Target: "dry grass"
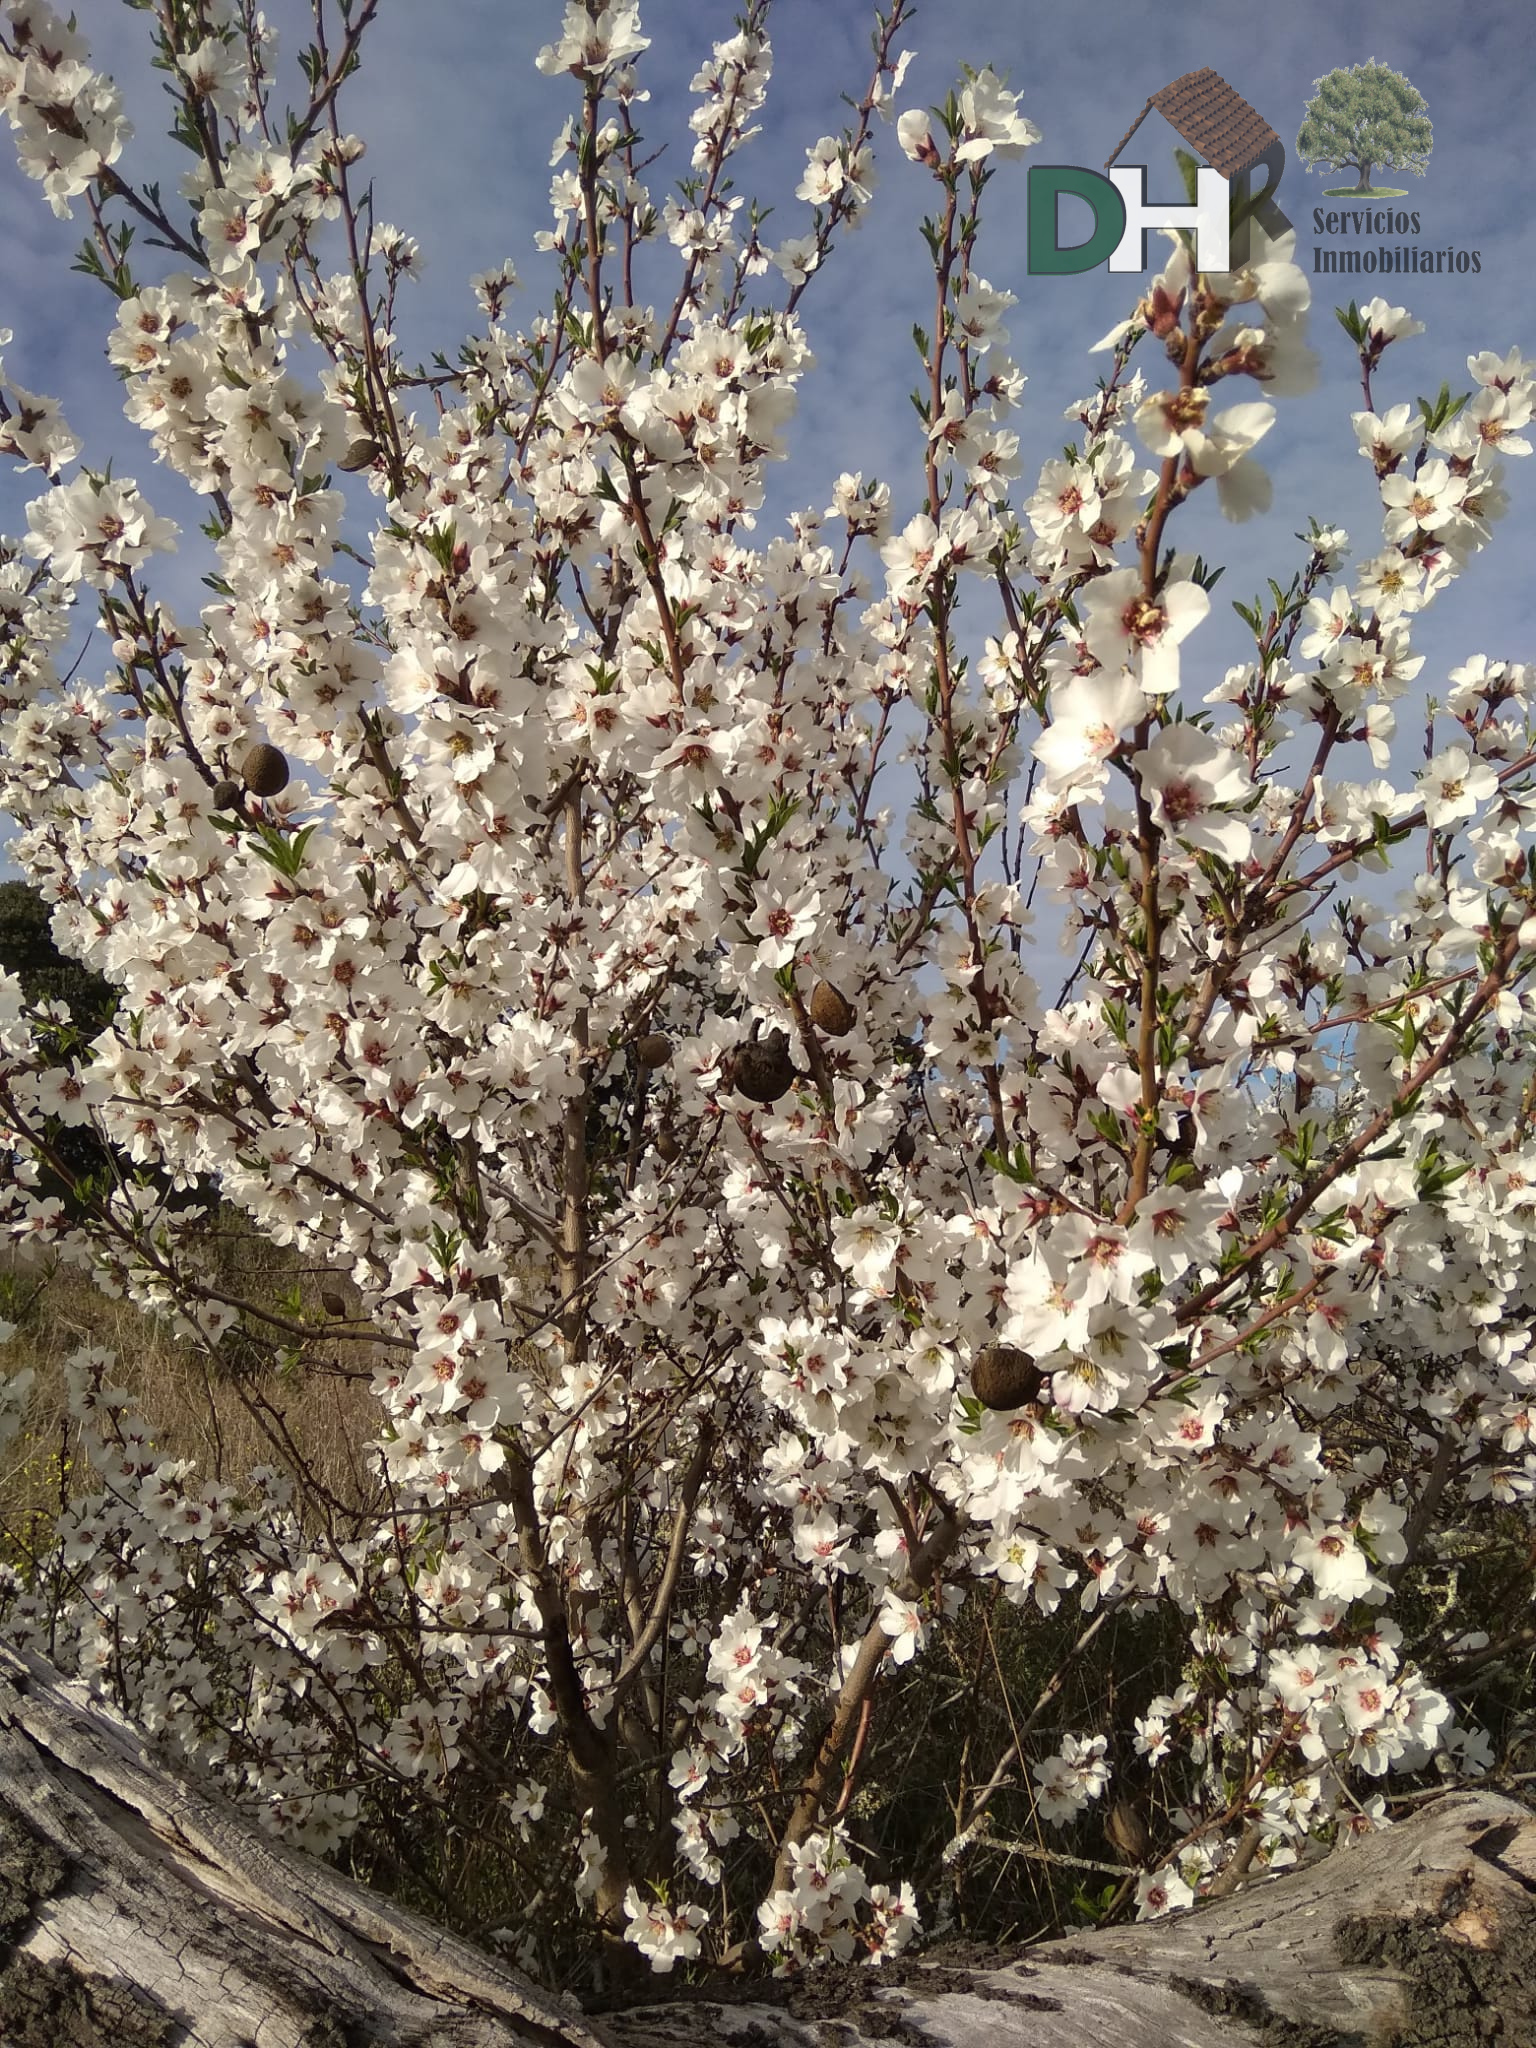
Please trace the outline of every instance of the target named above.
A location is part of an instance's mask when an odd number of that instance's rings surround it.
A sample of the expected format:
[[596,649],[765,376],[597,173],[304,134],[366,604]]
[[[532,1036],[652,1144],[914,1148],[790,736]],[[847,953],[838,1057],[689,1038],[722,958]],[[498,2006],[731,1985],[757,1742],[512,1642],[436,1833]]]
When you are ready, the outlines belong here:
[[[65,1361],[82,1345],[107,1347],[118,1359],[116,1378],[157,1433],[155,1446],[167,1456],[191,1458],[206,1477],[239,1487],[254,1466],[279,1466],[301,1478],[300,1502],[318,1520],[351,1516],[382,1503],[376,1465],[366,1449],[378,1432],[382,1412],[367,1388],[373,1362],[363,1345],[314,1344],[296,1371],[224,1370],[128,1301],[110,1298],[75,1267],[50,1268],[20,1251],[0,1253],[0,1317],[17,1325],[15,1336],[0,1346],[0,1375],[32,1368],[36,1376],[25,1426],[0,1454],[0,1557],[37,1554],[56,1515],[74,1494],[95,1490],[90,1471],[81,1469],[68,1412]],[[270,1301],[301,1276],[283,1254],[237,1230],[225,1241],[226,1270],[245,1299]],[[300,1281],[313,1318],[322,1322],[317,1277]]]

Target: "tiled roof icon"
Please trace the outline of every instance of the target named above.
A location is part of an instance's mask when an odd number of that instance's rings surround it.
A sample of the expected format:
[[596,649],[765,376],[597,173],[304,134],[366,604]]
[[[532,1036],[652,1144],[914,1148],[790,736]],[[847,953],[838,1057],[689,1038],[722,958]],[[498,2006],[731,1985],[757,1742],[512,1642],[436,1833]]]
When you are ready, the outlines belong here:
[[1156,106],[1182,138],[1228,180],[1254,164],[1280,140],[1276,133],[1248,103],[1210,67],[1186,73],[1151,96],[1106,163],[1106,170],[1113,164],[1149,111]]

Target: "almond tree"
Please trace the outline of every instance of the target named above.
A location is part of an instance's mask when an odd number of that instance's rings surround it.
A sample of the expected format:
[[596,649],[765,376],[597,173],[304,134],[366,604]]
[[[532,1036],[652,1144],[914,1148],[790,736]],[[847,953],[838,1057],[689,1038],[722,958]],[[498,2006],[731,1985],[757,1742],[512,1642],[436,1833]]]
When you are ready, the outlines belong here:
[[[0,567],[0,787],[61,946],[120,987],[113,1021],[88,1041],[0,978],[5,1226],[129,1295],[218,1370],[238,1343],[298,1372],[340,1346],[379,1400],[375,1498],[342,1502],[303,1465],[259,1385],[236,1386],[273,1434],[272,1466],[220,1477],[167,1457],[99,1350],[72,1366],[77,1445],[92,1470],[48,1547],[7,1567],[6,1626],[88,1672],[300,1842],[494,1844],[534,1963],[570,1959],[576,1901],[619,1951],[678,1960],[892,1953],[998,1849],[996,1813],[1067,1828],[1130,1785],[1146,1810],[1139,1901],[1155,1913],[1386,1808],[1385,1774],[1497,1760],[1456,1679],[1476,1664],[1438,1533],[1531,1501],[1532,670],[1479,653],[1455,671],[1415,770],[1394,766],[1395,703],[1419,673],[1412,622],[1488,543],[1536,388],[1519,353],[1474,355],[1466,399],[1377,403],[1374,380],[1415,322],[1380,299],[1346,316],[1365,390],[1353,430],[1381,485],[1386,541],[1346,576],[1346,536],[1320,520],[1246,620],[1253,655],[1218,677],[1197,660],[1216,570],[1175,545],[1180,508],[1209,482],[1234,519],[1269,502],[1254,450],[1311,377],[1306,284],[1286,242],[1235,274],[1202,273],[1183,241],[1114,334],[1066,449],[1020,492],[1019,370],[981,256],[992,185],[1039,136],[1003,79],[967,70],[941,108],[901,112],[899,170],[933,182],[915,460],[891,479],[849,473],[770,537],[755,518],[809,361],[810,295],[870,202],[876,134],[902,87],[905,0],[881,18],[850,128],[808,152],[800,231],[774,245],[735,181],[771,72],[765,0],[699,66],[690,173],[670,197],[648,189],[638,11],[576,0],[538,64],[571,84],[551,193],[550,306],[513,325],[510,265],[476,282],[485,322],[453,358],[413,367],[393,339],[417,249],[377,215],[343,111],[375,7],[318,0],[296,105],[282,109],[275,42],[251,0],[148,13],[194,166],[178,201],[135,179],[118,94],[38,0],[0,0],[0,105],[56,213],[83,212],[129,414],[206,503],[217,584],[195,619],[155,595],[157,559],[177,538],[136,481],[92,470],[54,403],[7,381],[2,441],[44,484]],[[952,1752],[934,1852],[870,1881],[862,1837],[900,1806],[897,1698],[956,1670],[971,1715],[992,1686],[988,1650],[1033,1659],[1041,1686]],[[229,1282],[161,1176],[200,1177],[318,1276],[283,1303]],[[82,1121],[146,1170],[50,1200],[36,1180]],[[1165,1647],[1071,1692],[1123,1621]],[[85,613],[103,623],[112,660],[65,652]],[[0,1383],[0,1416],[25,1426],[26,1369]]]

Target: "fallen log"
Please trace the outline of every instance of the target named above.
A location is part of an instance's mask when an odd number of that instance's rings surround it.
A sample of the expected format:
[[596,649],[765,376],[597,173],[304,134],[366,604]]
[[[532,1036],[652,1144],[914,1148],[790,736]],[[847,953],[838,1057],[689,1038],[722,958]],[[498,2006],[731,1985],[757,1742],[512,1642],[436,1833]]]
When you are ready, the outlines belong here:
[[1524,2048],[1536,2048],[1536,1816],[1495,1793],[1449,1793],[1400,1824],[1298,1870],[1262,1878],[1189,1914],[972,1959],[938,1950],[878,1969],[838,1969],[584,2018],[482,1951],[309,1858],[276,1845],[216,1794],[167,1770],[129,1724],[36,1659],[0,1647],[0,2043],[5,2048],[726,2048],[848,2048],[896,2040],[922,2048]]
[[130,1725],[37,1659],[0,1646],[0,2038],[3,2048],[422,2048],[605,2048],[596,2030],[495,1958],[314,1860],[276,1844],[215,1794],[166,1770]]
[[734,2042],[741,2048],[874,2048],[894,2036],[911,2048],[1494,2048],[1536,2048],[1536,1813],[1494,1793],[1457,1792],[1422,1807],[1412,1818],[1299,1869],[1258,1878],[1226,1898],[1169,1918],[1032,1945],[1009,1956],[967,1960],[936,1951],[897,1965],[806,1979],[781,2004],[721,2005],[702,2023],[696,2007],[611,2015],[604,2022],[619,2048],[699,2048],[706,2042]]

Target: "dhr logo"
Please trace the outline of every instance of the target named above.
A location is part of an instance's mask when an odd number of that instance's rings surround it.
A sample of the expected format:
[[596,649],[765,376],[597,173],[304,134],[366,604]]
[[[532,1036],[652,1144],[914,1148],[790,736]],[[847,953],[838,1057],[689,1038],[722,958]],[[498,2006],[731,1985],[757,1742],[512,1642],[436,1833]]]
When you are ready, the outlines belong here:
[[[1278,134],[1213,70],[1207,67],[1184,75],[1152,96],[1106,164],[1107,177],[1078,166],[1037,166],[1029,169],[1027,205],[1028,270],[1031,275],[1070,275],[1107,263],[1111,272],[1136,273],[1148,269],[1147,232],[1154,229],[1183,228],[1194,230],[1198,268],[1219,273],[1247,261],[1250,223],[1257,218],[1272,241],[1292,225],[1274,202],[1286,155]],[[1208,161],[1195,171],[1194,202],[1188,206],[1146,201],[1146,165],[1112,166],[1150,109],[1156,107],[1187,143]],[[1063,248],[1058,239],[1058,200],[1065,193],[1087,201],[1095,222],[1088,240]],[[1250,190],[1252,173],[1262,165],[1269,175],[1256,196]]]

